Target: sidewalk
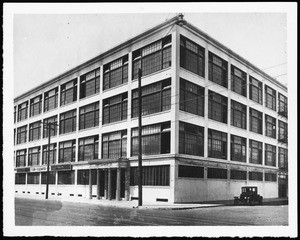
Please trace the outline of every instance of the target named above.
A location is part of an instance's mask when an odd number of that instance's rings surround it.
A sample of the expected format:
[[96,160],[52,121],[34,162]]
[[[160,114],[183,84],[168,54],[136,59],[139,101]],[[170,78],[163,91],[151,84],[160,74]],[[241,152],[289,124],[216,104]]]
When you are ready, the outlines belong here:
[[[124,201],[125,200],[120,201],[103,199],[99,199],[99,200],[95,198],[91,199],[75,197],[74,198],[70,197],[49,196],[49,200],[65,202],[71,202],[91,204],[114,207],[125,208],[149,209],[170,209],[175,210],[186,209],[203,208],[223,206],[228,206],[233,205],[233,200],[213,201],[201,203],[177,203],[159,202],[155,203],[143,202],[143,206],[138,206],[138,200]],[[272,198],[263,200],[263,205],[288,205],[288,198]],[[15,194],[15,198],[19,198],[36,199],[45,200],[45,195],[33,195],[19,194]]]

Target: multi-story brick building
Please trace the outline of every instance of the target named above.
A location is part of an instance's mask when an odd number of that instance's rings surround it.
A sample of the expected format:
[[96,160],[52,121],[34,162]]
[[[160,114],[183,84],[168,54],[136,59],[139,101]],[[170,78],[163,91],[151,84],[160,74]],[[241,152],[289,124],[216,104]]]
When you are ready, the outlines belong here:
[[[50,150],[50,177],[49,195],[60,195],[64,197],[72,197],[101,198],[130,200],[138,198],[138,158],[138,68],[142,69],[142,117],[143,181],[143,201],[194,202],[231,199],[240,193],[240,187],[246,185],[258,186],[260,194],[267,198],[287,196],[287,88],[237,54],[186,21],[179,15],[117,46],[14,99],[14,133],[15,191],[24,194],[45,194],[46,175],[48,152]],[[45,125],[50,122],[54,122],[59,125],[51,131],[51,144],[48,150],[48,133]]]

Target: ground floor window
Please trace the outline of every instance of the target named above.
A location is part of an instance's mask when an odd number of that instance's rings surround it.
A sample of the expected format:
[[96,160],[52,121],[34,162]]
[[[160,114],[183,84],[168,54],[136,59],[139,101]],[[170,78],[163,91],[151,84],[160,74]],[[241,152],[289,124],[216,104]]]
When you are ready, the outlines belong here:
[[[168,165],[164,165],[160,166],[147,166],[142,168],[143,176],[142,185],[155,186],[169,186],[170,184],[170,166]],[[130,170],[130,185],[133,186],[138,185],[138,167],[132,167]]]
[[208,168],[207,171],[207,178],[223,179],[227,179],[227,169],[215,168]]
[[62,185],[66,184],[67,185],[74,185],[75,179],[75,177],[74,170],[70,171],[58,171],[58,184]]
[[277,174],[275,173],[265,173],[265,181],[267,181],[276,182],[277,180]]
[[239,180],[246,180],[247,178],[247,172],[245,171],[235,170],[231,169],[230,172],[230,179]]
[[27,176],[27,184],[39,184],[40,173],[28,173]]
[[263,179],[263,173],[261,172],[249,172],[249,180],[260,181],[264,180]]
[[[49,181],[48,183],[51,184],[55,184],[56,180],[55,181],[56,177],[56,172],[49,172]],[[42,172],[41,175],[41,184],[47,184],[47,176],[47,172]]]
[[178,177],[189,178],[204,178],[204,167],[194,166],[183,165],[179,165],[178,168]]
[[26,173],[16,173],[15,176],[15,184],[26,184]]
[[[89,171],[91,170],[87,169],[85,170],[78,170],[77,173],[77,184],[80,185],[89,185]],[[92,185],[97,185],[97,171],[98,170],[94,169],[90,171],[92,171]]]

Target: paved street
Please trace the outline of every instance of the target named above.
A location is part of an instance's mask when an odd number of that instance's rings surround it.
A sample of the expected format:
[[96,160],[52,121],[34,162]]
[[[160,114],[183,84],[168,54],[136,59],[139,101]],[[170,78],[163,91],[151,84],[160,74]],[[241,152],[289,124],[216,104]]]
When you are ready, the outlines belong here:
[[288,225],[288,205],[274,205],[252,206],[221,206],[179,210],[165,209],[147,209],[123,208],[84,203],[68,202],[53,200],[15,198],[15,225],[18,226],[172,226],[176,225],[187,226],[235,226],[266,225],[272,226],[281,225]]

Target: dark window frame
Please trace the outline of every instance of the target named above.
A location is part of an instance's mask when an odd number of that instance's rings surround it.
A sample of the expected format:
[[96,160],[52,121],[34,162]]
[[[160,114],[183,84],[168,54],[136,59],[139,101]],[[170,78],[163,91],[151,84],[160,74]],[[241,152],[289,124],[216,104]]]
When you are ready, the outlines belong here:
[[220,179],[227,180],[228,176],[228,172],[227,169],[221,168],[208,167],[207,170],[207,178],[212,179]]
[[276,167],[276,146],[270,144],[266,144],[265,142],[265,165],[268,166],[272,166]]
[[120,130],[122,131],[118,131],[102,134],[102,158],[105,159],[127,157],[127,138],[128,140],[127,134],[127,130]]
[[39,121],[29,124],[29,138],[28,140],[29,142],[34,141],[41,139],[41,125],[42,125],[40,121]]
[[188,165],[180,164],[178,166],[178,178],[202,178],[203,180],[204,176],[204,167],[192,165]]
[[270,116],[266,114],[265,115],[265,136],[266,136],[276,139],[276,118]]
[[24,126],[17,128],[17,144],[19,144],[26,143],[27,141],[27,125],[24,125]]
[[279,169],[288,170],[288,149],[280,147],[278,147],[278,167]]
[[[249,139],[249,161],[250,163],[259,164],[261,165],[262,163],[262,142],[260,142],[253,140]],[[257,156],[257,159],[254,158],[254,156]]]
[[[78,148],[78,161],[83,161],[96,160],[98,159],[99,139],[99,135],[94,135],[96,136],[91,136],[83,138],[79,138],[78,143],[79,141]],[[86,158],[86,154],[89,153],[91,154],[89,154],[91,158]],[[92,147],[92,151],[90,153],[89,148]]]
[[265,86],[265,105],[266,107],[275,111],[276,111],[276,90],[275,90],[272,88],[266,85]]
[[287,97],[282,94],[278,92],[278,114],[287,118],[288,116],[288,102]]
[[40,165],[40,146],[36,147],[30,148],[28,150],[28,166],[33,166]]
[[209,56],[208,60],[209,60],[208,76],[208,80],[209,80],[222,86],[226,88],[228,88],[228,62],[221,58],[215,54],[209,51]]
[[80,94],[79,98],[82,99],[91,96],[100,92],[100,68],[97,68],[81,76],[80,77]]
[[50,111],[51,110],[57,108],[58,104],[58,87],[55,88],[44,93],[44,112]]
[[125,92],[117,95],[109,98],[103,99],[102,118],[102,125],[117,122],[122,121],[127,119],[128,98],[128,94],[129,93]]
[[[231,154],[230,159],[233,161],[246,162],[246,148],[247,150],[246,138],[240,137],[235,135],[231,135]],[[236,152],[237,151],[239,152]]]
[[[56,162],[57,147],[57,143],[53,143],[51,144],[50,145],[50,164],[55,164]],[[42,165],[47,165],[48,161],[48,145],[43,145],[42,150]]]
[[258,80],[251,76],[249,76],[249,97],[251,100],[256,102],[260,104],[263,104],[263,100],[262,82]]
[[66,105],[77,101],[77,78],[76,78],[72,80],[67,82],[67,83],[62,84],[60,88],[60,106]]
[[18,116],[17,121],[19,122],[27,119],[28,117],[28,101],[27,101],[23,102],[24,103],[18,105]]
[[[252,108],[249,108],[249,126],[250,124],[249,130],[256,133],[261,134],[262,134],[262,112],[256,110]],[[256,125],[257,123],[257,128],[255,127]]]
[[[63,134],[67,133],[74,132],[76,131],[76,127],[77,121],[76,123],[77,117],[77,109],[74,109],[69,111],[61,113],[60,112],[59,123],[59,134]],[[66,126],[69,126],[67,129]],[[70,121],[72,122],[69,122]]]
[[231,100],[231,125],[239,128],[246,129],[247,127],[247,106],[238,102]]
[[208,129],[208,157],[215,158],[223,159],[227,159],[227,133],[211,129]]
[[27,149],[19,149],[21,150],[17,150],[16,153],[16,167],[23,167],[27,165],[26,162],[27,153]]
[[288,143],[288,124],[285,122],[278,120],[278,141],[284,143]]
[[[241,95],[245,97],[247,97],[247,73],[238,68],[233,65],[231,65],[231,91],[232,91]],[[239,73],[239,75],[237,71],[241,72]]]
[[[58,163],[75,162],[76,154],[76,140],[74,139],[72,140],[70,140],[62,142],[59,143],[59,148]],[[70,155],[71,153],[71,161],[65,161],[65,151],[70,149],[71,150]],[[68,145],[71,143],[71,144],[69,147]],[[66,145],[68,146],[63,146]]]
[[[95,127],[99,126],[99,119],[100,121],[99,114],[99,102],[95,102],[95,103],[90,104],[79,108],[79,130]],[[87,120],[91,115],[92,120]]]
[[[53,137],[57,136],[57,131],[58,133],[57,129],[58,127],[57,120],[58,122],[57,117],[57,115],[54,115],[54,116],[47,118],[43,120],[43,138],[47,138],[48,136],[48,127],[52,128],[51,129],[50,132],[50,136]],[[47,125],[50,123],[50,122],[54,124]]]
[[226,123],[228,122],[227,117],[228,119],[228,98],[212,91],[210,90],[209,89],[208,98],[208,118],[219,122]]
[[30,99],[30,117],[32,117],[38,115],[42,113],[42,95],[40,95],[34,98]]

